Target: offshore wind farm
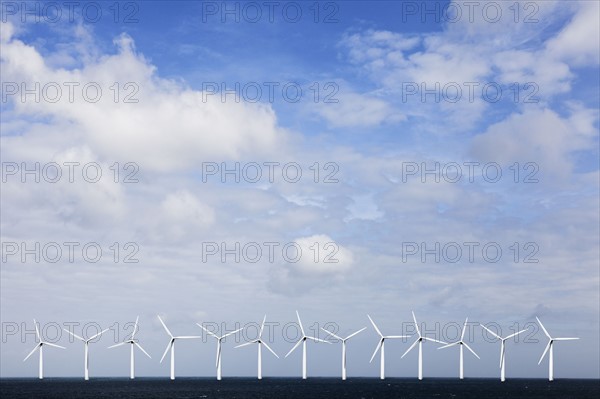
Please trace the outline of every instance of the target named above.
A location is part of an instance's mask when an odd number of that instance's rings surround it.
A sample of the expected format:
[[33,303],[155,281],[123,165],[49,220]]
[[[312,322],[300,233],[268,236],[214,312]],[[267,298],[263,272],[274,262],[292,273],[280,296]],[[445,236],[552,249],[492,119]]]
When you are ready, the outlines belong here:
[[559,399],[600,398],[600,0],[148,0],[80,1],[0,0],[0,398],[186,398]]

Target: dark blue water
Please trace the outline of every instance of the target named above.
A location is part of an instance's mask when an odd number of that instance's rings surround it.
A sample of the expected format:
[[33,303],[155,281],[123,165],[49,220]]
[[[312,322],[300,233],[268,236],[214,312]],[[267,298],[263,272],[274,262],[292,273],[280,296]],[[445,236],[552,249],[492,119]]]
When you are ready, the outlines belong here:
[[414,379],[390,378],[383,381],[373,378],[354,378],[344,381],[332,378],[314,378],[303,381],[297,378],[266,378],[261,381],[249,378],[228,378],[221,381],[205,378],[179,378],[174,381],[163,378],[141,378],[134,380],[111,378],[97,378],[86,382],[81,379],[48,378],[41,381],[33,379],[0,379],[0,395],[1,399],[16,398],[201,398],[295,398],[302,399],[325,398],[329,399],[336,398],[411,398],[508,398],[512,399],[525,398],[559,398],[563,399],[576,398],[600,398],[600,380],[558,380],[551,383],[546,380],[514,379],[501,383],[496,379],[468,379],[461,381],[454,379],[427,379],[420,382]]

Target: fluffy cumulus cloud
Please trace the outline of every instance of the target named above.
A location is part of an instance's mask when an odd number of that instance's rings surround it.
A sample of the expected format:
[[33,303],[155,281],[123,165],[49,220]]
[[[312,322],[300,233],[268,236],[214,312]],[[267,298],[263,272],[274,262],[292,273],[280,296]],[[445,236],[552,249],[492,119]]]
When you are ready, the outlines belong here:
[[[594,22],[599,12],[597,2],[580,2],[571,4],[547,1],[539,3],[482,2],[470,10],[463,2],[455,2],[455,9],[461,9],[461,17],[452,22],[446,22],[442,32],[422,34],[400,33],[371,29],[364,31],[347,33],[340,42],[340,47],[347,60],[369,74],[374,84],[378,85],[379,101],[385,101],[388,107],[395,103],[395,111],[400,115],[417,117],[425,124],[435,123],[427,118],[435,111],[452,125],[443,124],[445,131],[475,130],[485,114],[498,107],[495,101],[510,98],[517,106],[533,102],[548,102],[556,95],[569,92],[575,79],[573,68],[598,66],[598,25]],[[568,21],[560,30],[549,34],[560,18]],[[515,101],[515,86],[515,82],[520,85],[520,97]],[[367,102],[371,94],[365,93],[364,97]],[[379,121],[387,116],[379,113]],[[499,85],[503,91],[498,98]],[[497,11],[502,17],[495,20]],[[438,130],[443,123],[436,123]],[[515,14],[518,8],[522,14]]]
[[[279,152],[286,141],[286,134],[277,124],[275,114],[269,106],[258,104],[223,102],[219,99],[158,76],[156,68],[137,52],[132,38],[125,33],[114,40],[116,53],[94,56],[93,48],[88,50],[82,66],[69,69],[52,65],[33,47],[15,37],[10,23],[3,23],[2,61],[3,79],[7,91],[19,91],[12,96],[14,108],[12,112],[22,118],[44,118],[47,122],[21,134],[27,136],[28,143],[44,141],[48,145],[47,152],[48,157],[67,146],[89,145],[96,156],[134,160],[147,170],[170,171],[198,165],[202,159],[238,159],[251,156],[272,154],[276,148]],[[21,137],[11,138],[6,140],[12,151],[19,151],[19,144],[23,142]],[[37,93],[40,101],[34,101],[33,94],[22,97],[21,85]]]
[[592,148],[597,142],[597,134],[598,112],[580,107],[575,107],[567,118],[563,118],[554,111],[547,109],[529,109],[520,114],[515,114],[504,120],[487,128],[485,132],[475,137],[472,143],[472,151],[476,158],[483,160],[500,162],[504,165],[509,165],[515,162],[536,162],[546,175],[563,178],[572,177],[574,164],[572,154],[576,151]]

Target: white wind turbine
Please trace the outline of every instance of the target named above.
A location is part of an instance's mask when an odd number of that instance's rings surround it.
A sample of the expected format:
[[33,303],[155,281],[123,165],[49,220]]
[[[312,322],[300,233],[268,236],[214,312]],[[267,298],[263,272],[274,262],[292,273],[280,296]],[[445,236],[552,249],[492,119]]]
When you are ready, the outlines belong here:
[[537,365],[539,365],[549,350],[549,381],[554,381],[554,371],[553,360],[554,358],[553,353],[553,349],[554,341],[578,340],[580,338],[552,338],[539,319],[536,317],[537,320],[547,337],[548,337],[549,341]]
[[466,318],[462,331],[461,336],[459,341],[437,348],[442,349],[454,346],[458,344],[460,348],[459,377],[460,379],[464,379],[463,364],[464,363],[463,356],[464,358],[463,351],[463,347],[466,347],[470,351],[479,359],[481,359],[468,344],[464,341],[464,337],[468,320],[468,318]]
[[134,338],[138,330],[138,326],[139,316],[137,316],[134,327],[134,331],[129,339],[115,345],[108,347],[108,349],[113,348],[127,344],[131,344],[130,351],[130,379],[135,379],[134,366],[134,347],[137,346],[148,358],[152,358],[141,346]]
[[418,379],[421,380],[423,379],[423,368],[422,347],[423,341],[430,341],[439,343],[443,344],[447,344],[446,342],[427,337],[423,336],[420,331],[415,315],[413,310],[412,314],[415,326],[418,334],[418,338],[408,349],[401,357],[402,358],[405,356],[418,344]]
[[32,351],[25,357],[24,361],[28,359],[35,351],[39,349],[39,379],[43,379],[43,346],[47,345],[49,346],[65,349],[66,348],[58,345],[43,341],[41,336],[39,332],[39,329],[34,318],[34,324],[36,331],[37,340],[38,342]]
[[505,382],[505,362],[506,358],[505,354],[506,342],[507,340],[516,336],[528,330],[529,329],[524,329],[520,331],[503,338],[498,335],[486,327],[484,325],[480,324],[482,327],[495,337],[501,341],[500,356],[501,381],[501,382]]
[[369,315],[367,316],[378,334],[379,334],[380,338],[373,354],[370,360],[372,362],[378,351],[381,350],[380,359],[380,379],[385,379],[385,339],[398,339],[407,338],[410,336],[384,336]]
[[170,339],[168,343],[164,353],[160,361],[161,364],[167,353],[171,350],[170,369],[170,379],[173,380],[175,379],[175,341],[179,339],[200,339],[202,336],[174,336],[160,317],[161,316],[157,316],[159,320],[170,337]]
[[346,370],[346,344],[348,340],[366,329],[366,327],[363,328],[349,335],[345,338],[343,338],[337,335],[330,331],[323,328],[320,328],[342,342],[342,380],[346,380],[347,373]]
[[262,334],[264,330],[264,327],[266,319],[266,315],[265,315],[262,323],[260,329],[259,333],[258,338],[252,341],[241,344],[234,348],[239,348],[245,346],[253,344],[258,344],[258,380],[262,379],[262,344],[275,356],[278,358],[280,357],[269,347],[267,343],[262,340]]
[[207,333],[217,339],[217,347],[216,362],[217,376],[217,380],[222,380],[222,371],[221,373],[222,365],[221,355],[222,351],[222,342],[225,338],[238,332],[242,330],[242,328],[236,330],[228,333],[222,336],[218,336],[208,330],[200,324],[195,323]]
[[287,358],[301,343],[303,347],[302,364],[302,379],[307,379],[307,369],[306,348],[306,344],[307,338],[316,342],[322,342],[326,343],[331,344],[329,341],[323,340],[315,337],[311,337],[306,335],[302,325],[298,311],[296,312],[302,335],[298,342],[294,346],[285,356]]
[[78,335],[64,328],[65,331],[75,338],[83,342],[84,344],[84,378],[86,381],[89,380],[89,343],[96,338],[100,336],[105,332],[109,330],[109,328],[105,329],[89,338],[85,339]]

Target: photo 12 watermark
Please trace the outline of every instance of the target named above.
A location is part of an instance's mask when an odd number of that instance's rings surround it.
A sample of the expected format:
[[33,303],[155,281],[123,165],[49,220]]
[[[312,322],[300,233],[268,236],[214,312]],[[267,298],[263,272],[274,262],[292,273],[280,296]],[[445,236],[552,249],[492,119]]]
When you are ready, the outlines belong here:
[[54,81],[50,82],[25,82],[3,81],[1,85],[1,100],[3,104],[12,101],[19,101],[24,104],[29,102],[53,104],[66,101],[71,104],[76,103],[87,103],[94,104],[99,102],[103,97],[108,98],[115,103],[139,103],[139,98],[137,97],[139,90],[139,85],[135,82],[113,82],[109,85],[91,81],[87,82],[66,81],[58,82]]
[[471,24],[483,21],[492,24],[507,22],[517,24],[534,24],[539,23],[539,3],[532,1],[479,1],[461,0],[448,2],[435,0],[425,1],[401,1],[401,22],[442,23],[454,24],[459,23],[467,23]]
[[260,183],[277,183],[281,182],[290,183],[298,183],[302,181],[328,184],[339,183],[338,174],[340,167],[336,162],[314,162],[311,164],[302,164],[293,161],[289,162],[270,161],[254,162],[256,161],[244,162],[211,162],[207,161],[202,163],[201,168],[201,179],[202,183],[214,182],[227,183],[247,183],[251,184]]
[[70,23],[94,24],[106,21],[118,24],[139,24],[140,6],[141,2],[137,1],[5,1],[0,3],[0,18],[3,23],[18,21],[22,23],[45,23],[49,24]]
[[316,263],[339,263],[341,260],[336,257],[340,250],[339,244],[332,242],[314,242],[307,246],[294,241],[284,242],[277,241],[253,242],[225,242],[202,242],[201,247],[201,255],[202,263],[216,262],[227,263],[257,263],[263,261],[273,264],[281,262],[290,263],[297,263],[304,258],[306,261]]
[[402,263],[467,263],[471,264],[483,262],[486,263],[497,263],[504,259],[514,263],[539,263],[538,255],[540,248],[538,244],[533,241],[521,242],[514,242],[503,245],[494,241],[470,241],[458,242],[452,241],[442,242],[438,241],[432,242],[426,242],[406,241],[399,243]]
[[9,161],[1,163],[1,175],[2,183],[16,182],[25,183],[49,183],[53,184],[62,182],[75,183],[83,182],[92,184],[107,181],[111,181],[115,183],[133,184],[139,182],[138,173],[140,169],[138,164],[134,162],[114,162],[109,166],[103,166],[97,162],[85,162],[73,161],[57,162],[53,161],[44,163],[40,162],[15,162]]
[[201,86],[202,94],[202,102],[206,103],[213,99],[217,99],[224,103],[231,101],[238,103],[242,102],[253,103],[261,102],[273,104],[277,101],[282,101],[288,103],[297,103],[303,100],[318,103],[340,103],[337,95],[339,91],[339,87],[338,83],[333,81],[327,82],[317,82],[317,81],[302,85],[296,82],[288,81],[280,82],[276,81],[250,82],[214,82],[202,82]]
[[122,243],[114,242],[108,245],[92,241],[85,242],[73,241],[58,242],[50,241],[49,242],[2,241],[1,246],[1,258],[3,264],[18,263],[28,264],[41,262],[54,264],[59,262],[72,264],[77,263],[98,263],[103,259],[107,259],[115,263],[139,263],[139,257],[140,246],[135,242],[131,241]]
[[201,23],[248,23],[252,24],[261,23],[282,23],[295,24],[303,22],[318,24],[335,24],[340,22],[340,7],[344,2],[323,1],[207,1],[202,0],[201,5]]
[[405,161],[401,163],[401,182],[405,183],[419,181],[422,183],[474,183],[482,181],[486,183],[498,183],[502,181],[530,184],[539,183],[539,178],[538,173],[540,169],[536,162],[515,162],[509,166],[503,168],[498,162],[458,161],[445,162],[431,161],[423,162]]

